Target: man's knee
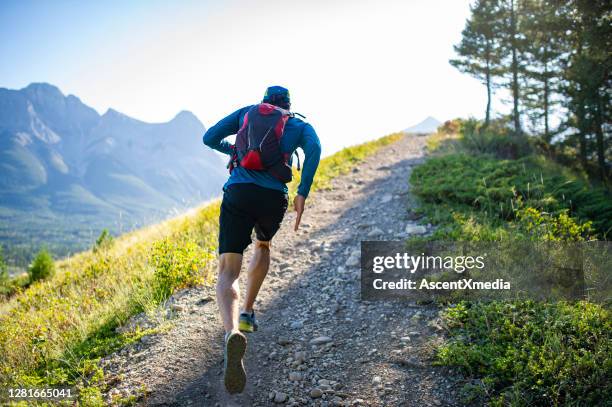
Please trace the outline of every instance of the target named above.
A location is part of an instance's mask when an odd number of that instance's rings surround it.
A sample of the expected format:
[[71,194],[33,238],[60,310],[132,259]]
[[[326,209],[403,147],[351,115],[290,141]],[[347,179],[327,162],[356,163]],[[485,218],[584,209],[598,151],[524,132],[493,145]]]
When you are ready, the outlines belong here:
[[240,273],[242,262],[242,254],[234,253],[222,253],[219,258],[219,279],[226,279],[233,280],[237,279]]
[[267,250],[269,251],[271,247],[271,241],[263,241],[255,239],[255,248],[261,250]]

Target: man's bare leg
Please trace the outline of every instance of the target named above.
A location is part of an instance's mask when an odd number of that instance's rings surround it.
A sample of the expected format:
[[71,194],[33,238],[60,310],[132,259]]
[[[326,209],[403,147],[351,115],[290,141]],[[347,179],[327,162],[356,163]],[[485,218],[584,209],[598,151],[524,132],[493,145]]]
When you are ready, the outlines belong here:
[[248,267],[246,295],[243,307],[243,311],[249,313],[253,311],[253,306],[259,291],[269,269],[270,261],[270,241],[260,241],[256,240],[255,243],[254,252]]
[[242,254],[234,253],[224,253],[219,256],[219,273],[216,287],[217,301],[226,334],[224,344],[224,383],[227,390],[230,394],[239,393],[243,391],[247,380],[246,372],[244,368],[243,359],[246,349],[247,341],[245,336],[238,331],[239,305],[239,277],[242,261]]
[[243,258],[242,254],[234,253],[224,253],[219,256],[219,268],[216,290],[217,302],[222,319],[225,331],[230,332],[238,331],[239,305],[239,276]]

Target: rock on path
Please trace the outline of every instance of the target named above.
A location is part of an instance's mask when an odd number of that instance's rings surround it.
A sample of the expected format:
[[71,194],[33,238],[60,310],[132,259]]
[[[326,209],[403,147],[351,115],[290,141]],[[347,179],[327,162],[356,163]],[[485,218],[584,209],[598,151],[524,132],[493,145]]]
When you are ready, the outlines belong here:
[[[172,329],[123,350],[101,361],[111,388],[105,396],[139,394],[139,405],[194,406],[421,406],[457,405],[457,378],[442,368],[431,366],[432,347],[441,339],[436,308],[403,302],[365,302],[360,300],[359,261],[360,241],[370,239],[395,240],[430,232],[431,226],[418,224],[410,215],[411,199],[408,182],[411,168],[424,160],[424,138],[408,136],[369,157],[352,172],[333,180],[331,189],[315,193],[308,201],[300,231],[293,233],[294,214],[289,212],[273,243],[271,268],[260,294],[256,307],[261,330],[248,336],[246,364],[249,380],[243,395],[229,396],[224,390],[222,380],[222,331],[212,290],[208,287],[185,290],[172,297],[174,317]],[[244,271],[240,282],[244,290]]]

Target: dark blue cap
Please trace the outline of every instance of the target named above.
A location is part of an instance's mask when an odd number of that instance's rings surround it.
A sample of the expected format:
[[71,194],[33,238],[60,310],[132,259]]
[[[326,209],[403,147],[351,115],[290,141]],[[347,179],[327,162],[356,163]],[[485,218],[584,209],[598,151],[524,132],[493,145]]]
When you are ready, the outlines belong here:
[[285,109],[289,109],[290,105],[290,97],[289,90],[281,86],[269,86],[266,90],[263,100],[264,103],[269,103],[280,107]]

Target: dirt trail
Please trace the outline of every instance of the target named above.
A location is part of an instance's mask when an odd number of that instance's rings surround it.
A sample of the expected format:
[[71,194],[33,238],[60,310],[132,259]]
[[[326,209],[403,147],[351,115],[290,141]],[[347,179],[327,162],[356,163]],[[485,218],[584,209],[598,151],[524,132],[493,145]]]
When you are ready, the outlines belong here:
[[426,406],[456,405],[458,379],[442,368],[431,366],[431,348],[441,337],[436,307],[394,302],[364,302],[360,300],[359,251],[361,240],[397,240],[419,231],[409,209],[411,200],[408,181],[412,167],[423,161],[424,138],[407,136],[395,144],[385,147],[362,163],[352,172],[334,180],[332,189],[315,193],[309,200],[300,232],[293,233],[294,214],[290,212],[273,242],[272,265],[256,306],[261,330],[248,336],[246,365],[249,381],[243,394],[229,397],[224,390],[222,380],[222,331],[213,292],[209,289],[189,289],[174,296],[171,308],[177,314],[174,327],[166,333],[145,337],[142,342],[105,360],[105,369],[114,384],[109,394],[125,395],[147,388],[147,395],[138,402],[142,405],[195,406],[260,406],[283,405],[306,406]]

